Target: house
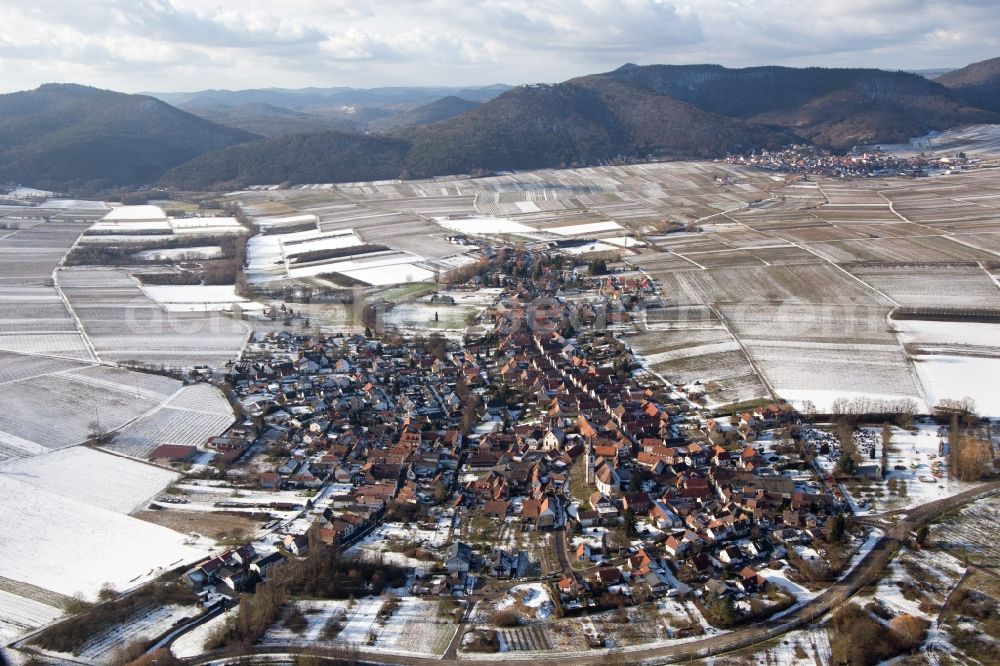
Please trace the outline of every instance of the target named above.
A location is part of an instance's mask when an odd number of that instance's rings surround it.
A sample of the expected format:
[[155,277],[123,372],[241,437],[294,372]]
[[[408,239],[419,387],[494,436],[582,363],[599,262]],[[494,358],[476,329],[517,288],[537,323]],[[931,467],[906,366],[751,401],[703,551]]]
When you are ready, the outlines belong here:
[[249,566],[250,570],[258,574],[262,579],[266,579],[270,571],[274,568],[283,564],[287,560],[281,553],[276,551],[265,556],[259,557],[252,561]]
[[581,544],[577,547],[575,556],[577,561],[591,561],[591,550],[589,545],[585,544]]
[[461,542],[455,542],[448,549],[445,564],[448,571],[452,573],[460,572],[465,573],[469,572],[472,567],[474,558],[472,550],[470,546]]
[[285,550],[295,555],[305,555],[308,551],[309,547],[308,538],[305,534],[287,534],[284,538],[282,544]]
[[669,593],[673,587],[657,572],[650,571],[640,578],[640,584],[648,590],[652,595],[661,595]]
[[563,576],[557,584],[561,596],[569,598],[576,598],[589,591],[589,587],[585,581],[575,572],[570,572]]
[[578,509],[576,518],[581,527],[591,527],[598,523],[600,515],[597,511],[591,510],[584,510]]
[[731,545],[722,549],[718,554],[716,559],[723,565],[727,567],[741,564],[743,560],[742,554],[737,546]]
[[518,577],[527,565],[527,554],[524,550],[517,553],[512,553],[502,549],[497,549],[491,553],[488,563],[489,572],[492,577],[500,579],[510,579]]
[[502,520],[506,517],[508,508],[508,502],[501,500],[492,500],[485,503],[482,511],[484,516],[488,518],[497,518]]
[[149,458],[151,461],[163,464],[191,462],[197,457],[198,452],[196,446],[183,445],[165,444],[159,446],[150,453]]

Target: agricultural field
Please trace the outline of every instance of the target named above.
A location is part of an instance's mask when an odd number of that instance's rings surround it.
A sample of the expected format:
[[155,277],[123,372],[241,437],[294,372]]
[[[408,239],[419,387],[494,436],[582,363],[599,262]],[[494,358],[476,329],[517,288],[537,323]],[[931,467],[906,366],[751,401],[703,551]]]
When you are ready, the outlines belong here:
[[[0,515],[0,529],[19,538],[5,540],[0,549],[0,576],[68,596],[80,594],[92,600],[103,584],[110,583],[122,591],[153,579],[165,570],[202,557],[205,550],[187,544],[184,535],[126,516],[124,512],[159,491],[173,475],[158,468],[90,450],[72,450],[17,463],[17,468],[0,473],[0,501],[5,506],[18,508]],[[73,556],[66,558],[66,543],[72,544]]]
[[97,633],[91,637],[81,646],[78,657],[93,663],[106,663],[114,659],[116,651],[122,650],[135,642],[145,642],[150,641],[169,631],[179,622],[197,615],[201,612],[196,606],[164,605],[153,603],[141,608],[124,622]]
[[145,415],[118,431],[106,446],[109,450],[132,457],[144,459],[160,444],[203,446],[209,438],[222,434],[233,422],[235,417],[228,401],[216,387],[206,384],[193,384],[182,388],[154,412]]
[[[135,280],[124,271],[109,269],[67,269],[58,271],[58,279],[64,293],[100,360],[120,363],[133,361],[156,367],[187,368],[202,365],[218,367],[237,357],[249,335],[248,327],[241,322],[215,313],[193,312],[169,312],[145,293]],[[198,295],[204,301],[208,295]]]
[[[163,488],[177,479],[178,474],[150,465],[139,465],[131,461],[86,447],[73,447],[1,464],[0,477],[11,478],[47,493],[107,510],[126,514],[143,505]],[[109,478],[115,480],[112,488],[107,487]]]
[[951,553],[956,557],[967,557],[970,563],[985,567],[995,567],[1000,553],[996,530],[997,521],[1000,520],[1000,499],[994,496],[968,505],[955,514],[950,514],[932,526],[930,539],[932,544]]
[[41,453],[82,443],[93,434],[92,424],[99,424],[101,428],[109,431],[121,427],[158,406],[180,387],[180,383],[168,378],[99,366],[71,367],[51,373],[7,383],[0,395],[0,460]]
[[0,645],[6,645],[34,629],[45,625],[62,616],[64,612],[62,608],[56,607],[28,597],[22,596],[0,589]]

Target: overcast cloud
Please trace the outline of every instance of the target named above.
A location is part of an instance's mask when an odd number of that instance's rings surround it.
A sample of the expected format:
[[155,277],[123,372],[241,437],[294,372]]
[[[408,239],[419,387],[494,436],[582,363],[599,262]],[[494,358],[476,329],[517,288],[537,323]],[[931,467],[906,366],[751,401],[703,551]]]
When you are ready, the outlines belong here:
[[893,69],[956,67],[1000,55],[1000,17],[995,0],[503,0],[286,0],[268,3],[231,0],[0,0],[0,90],[26,90],[51,81],[74,82],[132,92],[264,87],[511,84],[560,81],[578,75],[611,69],[626,62],[682,64],[712,62],[734,67],[767,64],[883,67]]

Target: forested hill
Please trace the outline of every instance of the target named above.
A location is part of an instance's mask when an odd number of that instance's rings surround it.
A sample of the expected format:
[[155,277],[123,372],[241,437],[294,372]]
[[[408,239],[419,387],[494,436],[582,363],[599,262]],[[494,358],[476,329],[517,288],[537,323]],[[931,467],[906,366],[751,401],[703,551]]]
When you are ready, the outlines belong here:
[[[206,155],[167,173],[163,184],[181,187],[239,186],[283,181],[308,182],[367,179],[368,175],[415,178],[458,173],[579,165],[627,159],[670,158],[706,158],[732,151],[783,145],[798,138],[788,132],[710,113],[638,85],[592,76],[553,85],[525,86],[514,89],[455,118],[425,126],[401,128],[380,137],[360,136],[349,142],[348,135],[328,133],[281,138],[230,148],[219,154]],[[285,163],[289,171],[275,181],[273,163]],[[358,161],[359,146],[375,150]],[[293,156],[296,150],[304,150],[301,164]],[[316,139],[322,148],[310,147],[310,136]],[[326,169],[319,155],[325,150]]]
[[74,186],[100,187],[154,183],[170,168],[205,153],[259,138],[247,132],[215,124],[148,96],[126,94],[69,84],[48,84],[31,91],[0,95],[0,182],[16,182],[44,188],[65,189]]
[[948,75],[933,81],[912,73],[865,69],[762,67],[730,69],[715,65],[670,66],[666,65],[639,66],[627,65],[603,76],[644,86],[663,94],[686,101],[705,110],[748,121],[784,127],[823,147],[845,149],[861,144],[898,142],[930,131],[968,123],[1000,122],[996,114],[974,106],[941,83]]
[[968,103],[1000,113],[1000,57],[971,64],[959,70],[955,70],[939,77],[935,81],[949,88],[958,96]]

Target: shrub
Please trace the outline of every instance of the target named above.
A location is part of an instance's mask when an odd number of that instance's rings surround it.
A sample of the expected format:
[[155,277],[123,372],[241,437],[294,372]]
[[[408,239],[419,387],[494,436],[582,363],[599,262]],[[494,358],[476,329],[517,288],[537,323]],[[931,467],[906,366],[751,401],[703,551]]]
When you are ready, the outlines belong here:
[[913,650],[920,646],[926,638],[930,622],[922,618],[907,614],[902,614],[890,620],[889,627],[897,639],[901,648],[908,651]]
[[515,627],[519,625],[519,617],[516,611],[512,609],[508,609],[495,612],[492,617],[492,622],[495,626],[504,628]]

